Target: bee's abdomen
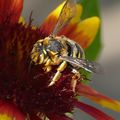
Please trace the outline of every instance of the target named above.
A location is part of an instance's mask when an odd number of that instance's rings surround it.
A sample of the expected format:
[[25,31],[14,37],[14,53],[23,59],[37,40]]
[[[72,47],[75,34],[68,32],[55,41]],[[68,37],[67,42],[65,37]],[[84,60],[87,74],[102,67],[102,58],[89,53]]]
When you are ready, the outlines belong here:
[[68,56],[70,56],[76,58],[83,58],[84,56],[84,52],[82,48],[76,43],[72,41],[67,41],[68,51]]

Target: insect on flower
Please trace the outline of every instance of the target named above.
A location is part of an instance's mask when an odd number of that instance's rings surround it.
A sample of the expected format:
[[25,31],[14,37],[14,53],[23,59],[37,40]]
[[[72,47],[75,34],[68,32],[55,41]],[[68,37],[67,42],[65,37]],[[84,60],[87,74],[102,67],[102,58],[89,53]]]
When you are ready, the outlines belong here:
[[[77,108],[84,112],[88,114],[97,120],[114,120],[112,117],[97,109],[91,106],[86,103],[81,102],[79,98],[84,97],[90,100],[107,108],[120,112],[120,102],[105,96],[88,86],[82,81],[86,81],[86,75],[79,70],[81,67],[87,71],[97,73],[101,71],[99,64],[87,60],[85,57],[84,49],[86,49],[93,41],[99,29],[100,23],[100,18],[97,16],[92,16],[86,19],[80,20],[80,16],[82,15],[83,5],[78,3],[74,0],[66,0],[50,13],[40,26],[33,26],[32,21],[31,14],[29,23],[23,20],[23,17],[20,17],[23,6],[24,0],[0,0],[0,120],[66,120],[73,120],[74,118],[73,113],[75,108]],[[69,117],[67,113],[71,114]]]
[[65,69],[67,65],[71,68],[73,73],[75,74],[72,81],[74,81],[72,84],[73,90],[75,90],[76,82],[79,78],[80,80],[80,74],[79,69],[82,68],[90,72],[94,72],[96,73],[100,72],[100,68],[99,64],[95,63],[96,62],[91,62],[85,59],[85,54],[83,48],[76,42],[75,41],[68,38],[63,35],[59,36],[57,36],[57,33],[74,17],[76,10],[76,1],[74,0],[67,0],[62,9],[56,25],[52,33],[48,37],[39,40],[35,43],[31,52],[31,57],[32,63],[33,61],[35,65],[42,64],[44,64],[44,70],[47,72],[51,71],[53,65],[59,65],[59,68],[58,66],[57,71],[51,81],[48,86],[51,86],[55,84],[59,79],[61,75],[61,72]]

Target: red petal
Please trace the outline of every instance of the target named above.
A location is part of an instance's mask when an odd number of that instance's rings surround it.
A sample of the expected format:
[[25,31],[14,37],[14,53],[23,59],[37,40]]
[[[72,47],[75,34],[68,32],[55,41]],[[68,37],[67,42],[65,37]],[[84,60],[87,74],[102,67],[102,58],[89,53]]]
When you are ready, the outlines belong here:
[[23,0],[0,0],[0,23],[8,22],[13,23],[18,22],[18,20],[20,16],[23,6]]
[[51,114],[49,114],[48,117],[50,120],[72,120],[72,119],[64,115]]
[[101,111],[91,106],[78,101],[75,101],[74,105],[78,108],[82,110],[93,117],[94,118],[98,120],[115,120],[113,118],[107,115]]
[[77,89],[80,95],[82,95],[95,102],[103,106],[116,111],[119,112],[120,112],[120,102],[116,100],[110,98],[106,96],[101,94],[102,93],[99,93],[95,90],[86,85],[82,84],[79,84],[77,87]]
[[25,115],[14,106],[8,103],[6,103],[2,101],[0,101],[0,120],[1,120],[1,117],[4,116],[8,117],[8,118],[12,119],[16,118],[16,120],[25,120]]

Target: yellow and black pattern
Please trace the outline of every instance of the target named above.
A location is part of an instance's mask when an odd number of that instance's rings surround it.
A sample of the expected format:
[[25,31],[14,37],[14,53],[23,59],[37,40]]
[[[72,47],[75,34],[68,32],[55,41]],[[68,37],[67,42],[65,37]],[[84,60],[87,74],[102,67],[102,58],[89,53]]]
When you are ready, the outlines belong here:
[[[66,68],[67,64],[70,65],[65,61],[60,59],[60,57],[65,56],[70,56],[74,58],[84,58],[84,52],[82,48],[75,42],[69,39],[64,36],[54,36],[50,35],[52,36],[47,37],[44,39],[39,40],[35,43],[31,52],[31,57],[32,63],[33,61],[35,65],[42,64],[44,64],[44,70],[47,72],[49,72],[52,68],[53,65],[59,65],[58,69],[57,67],[57,72],[53,78],[50,84],[48,85],[51,86],[60,78],[61,74],[62,71]],[[74,66],[73,68],[77,68],[77,65],[76,67],[73,65]]]

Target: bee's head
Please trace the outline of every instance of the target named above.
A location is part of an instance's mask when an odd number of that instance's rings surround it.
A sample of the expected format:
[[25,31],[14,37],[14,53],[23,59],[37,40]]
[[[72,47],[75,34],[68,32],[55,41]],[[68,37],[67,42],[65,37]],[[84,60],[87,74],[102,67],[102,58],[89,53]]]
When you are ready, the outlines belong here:
[[54,38],[50,38],[50,39],[46,48],[47,52],[48,52],[53,55],[55,55],[61,52],[62,46],[60,42]]

